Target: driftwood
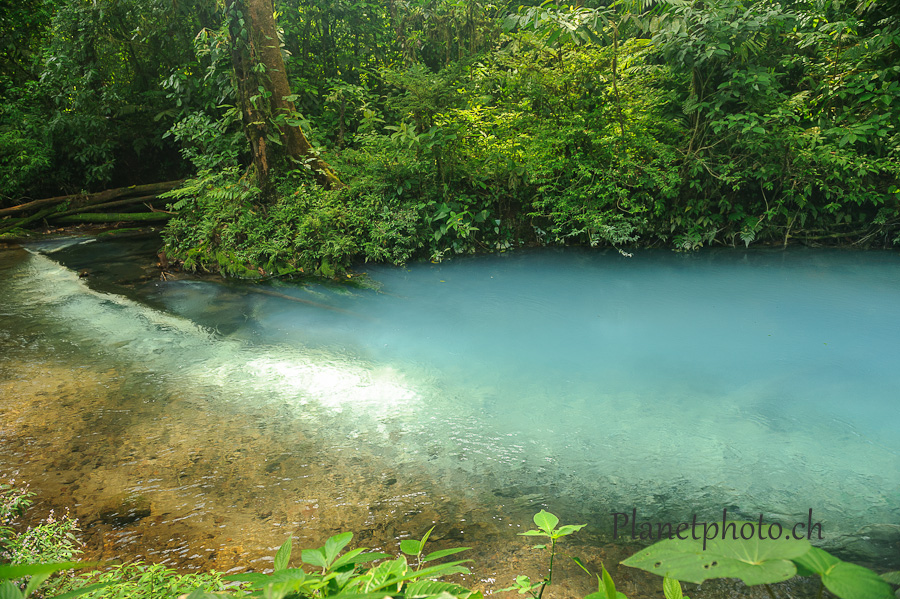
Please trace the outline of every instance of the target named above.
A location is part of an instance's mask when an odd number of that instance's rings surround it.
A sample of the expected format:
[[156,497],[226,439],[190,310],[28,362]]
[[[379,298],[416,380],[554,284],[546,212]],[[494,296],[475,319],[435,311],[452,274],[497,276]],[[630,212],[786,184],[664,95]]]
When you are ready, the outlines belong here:
[[150,196],[155,197],[160,194],[175,188],[182,184],[184,180],[177,180],[150,184],[116,188],[92,194],[74,194],[36,200],[8,208],[0,209],[0,216],[15,214],[28,211],[43,206],[54,206],[68,202],[72,204],[74,209],[105,203],[120,198],[130,196]]
[[0,227],[0,234],[4,233],[15,228],[23,226],[46,217],[53,213],[57,210],[57,206],[53,206],[42,210],[30,216],[24,218],[12,219],[12,224],[6,224],[4,220],[4,225]]
[[61,217],[82,213],[87,211],[104,210],[115,207],[122,206],[132,205],[150,201],[157,199],[159,195],[148,195],[141,196],[97,204],[93,204],[72,209],[54,215],[48,220],[55,220]]
[[[0,234],[36,221],[45,220],[63,223],[94,223],[144,221],[163,221],[171,215],[157,211],[151,207],[149,213],[109,213],[108,208],[144,203],[158,198],[160,194],[182,185],[183,179],[149,184],[116,188],[92,194],[76,194],[36,200],[0,210]],[[108,212],[88,214],[100,209]],[[40,209],[32,215],[27,213],[36,209]],[[15,218],[8,217],[16,214]]]
[[143,221],[141,222],[166,220],[173,215],[165,212],[120,213],[91,213],[85,212],[83,213],[74,214],[52,219],[56,222],[65,224],[84,223],[99,223],[120,222]]

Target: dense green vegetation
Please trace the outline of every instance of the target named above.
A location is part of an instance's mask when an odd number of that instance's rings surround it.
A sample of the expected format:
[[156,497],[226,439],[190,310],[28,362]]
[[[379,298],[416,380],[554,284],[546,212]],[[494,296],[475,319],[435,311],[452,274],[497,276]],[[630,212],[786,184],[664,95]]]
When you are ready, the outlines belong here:
[[[319,272],[330,276],[361,260],[397,262],[508,248],[522,244],[655,245],[687,250],[718,244],[830,242],[880,247],[900,243],[900,4],[895,0],[801,0],[779,3],[757,0],[579,2],[567,4],[470,0],[276,0],[277,33],[265,0],[229,0],[218,5],[200,0],[30,0],[0,9],[0,115],[0,229],[13,229],[17,216],[1,210],[40,197],[183,178],[189,181],[165,198],[174,214],[165,230],[166,252],[189,268],[204,267],[242,276]],[[78,205],[76,200],[44,213],[34,224]]]
[[[290,538],[277,550],[271,573],[238,573],[226,577],[216,572],[182,575],[162,566],[137,563],[113,566],[76,576],[65,573],[75,567],[97,566],[69,561],[80,552],[74,532],[78,524],[67,516],[48,519],[19,533],[7,527],[29,507],[31,494],[8,483],[0,486],[0,556],[12,563],[0,564],[0,596],[9,599],[25,599],[30,596],[46,597],[63,588],[55,599],[68,599],[78,596],[96,599],[184,597],[188,599],[214,599],[224,597],[256,597],[271,599],[484,599],[482,593],[445,579],[450,576],[469,573],[465,560],[442,562],[443,558],[461,553],[470,548],[451,548],[426,552],[426,544],[434,526],[420,538],[400,541],[400,557],[360,548],[345,551],[353,538],[351,531],[334,535],[320,548],[302,550],[300,558],[305,568],[291,568],[292,542]],[[825,589],[839,599],[893,599],[892,585],[900,584],[900,571],[881,575],[861,566],[845,562],[801,539],[763,535],[760,519],[760,535],[745,537],[744,527],[754,528],[755,522],[735,522],[732,537],[716,525],[711,537],[704,522],[701,536],[669,538],[640,551],[621,564],[662,576],[665,599],[683,599],[681,580],[697,584],[715,578],[737,578],[748,586],[765,585],[770,597],[776,596],[770,585],[801,575],[820,577],[820,598]],[[503,590],[542,599],[545,590],[553,584],[554,560],[559,553],[558,542],[582,529],[586,525],[562,525],[555,515],[542,510],[532,518],[536,527],[519,535],[550,540],[532,548],[549,553],[546,575],[535,583],[526,575],[517,576],[514,585]],[[602,562],[599,573],[592,573],[579,558],[569,555],[592,578],[596,575],[598,590],[584,599],[625,599]]]

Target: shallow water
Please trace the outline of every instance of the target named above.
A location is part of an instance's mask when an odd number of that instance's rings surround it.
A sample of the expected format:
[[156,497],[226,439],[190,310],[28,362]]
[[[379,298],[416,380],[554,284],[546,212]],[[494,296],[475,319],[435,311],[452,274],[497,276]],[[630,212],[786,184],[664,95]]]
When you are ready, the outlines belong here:
[[309,546],[343,529],[355,530],[364,545],[395,549],[397,538],[420,535],[437,521],[436,540],[447,545],[476,544],[500,566],[476,574],[479,584],[505,586],[537,562],[515,535],[541,507],[591,527],[581,534],[581,551],[599,560],[626,550],[610,544],[614,511],[652,522],[730,517],[793,525],[813,515],[824,535],[815,543],[875,566],[896,565],[900,535],[900,416],[896,341],[900,336],[900,254],[821,250],[704,252],[691,255],[642,250],[629,259],[614,253],[575,250],[526,252],[396,268],[369,267],[370,288],[314,285],[228,285],[205,280],[160,281],[145,257],[151,245],[72,240],[0,254],[0,398],[0,463],[74,508],[108,556],[123,551],[185,567],[263,567],[287,533]]

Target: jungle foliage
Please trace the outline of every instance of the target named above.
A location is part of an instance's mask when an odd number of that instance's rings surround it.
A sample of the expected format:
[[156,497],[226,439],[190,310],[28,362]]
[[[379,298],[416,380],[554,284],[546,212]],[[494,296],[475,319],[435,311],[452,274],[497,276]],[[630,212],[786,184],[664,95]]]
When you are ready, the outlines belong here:
[[[690,251],[704,246],[830,242],[882,247],[900,243],[900,4],[895,0],[803,0],[619,1],[568,4],[474,0],[276,0],[276,30],[266,34],[248,15],[268,0],[233,0],[221,6],[199,0],[29,0],[31,9],[2,9],[0,21],[19,24],[0,40],[0,208],[41,196],[187,177],[189,181],[173,194],[165,251],[188,267],[216,268],[239,277],[339,272],[360,261],[403,261],[503,249],[523,244],[655,245]],[[290,93],[278,99],[274,62],[263,53],[279,45]],[[293,130],[309,143],[301,153],[290,150]],[[332,168],[339,184],[322,185],[322,173]],[[259,160],[259,147],[281,150]]]

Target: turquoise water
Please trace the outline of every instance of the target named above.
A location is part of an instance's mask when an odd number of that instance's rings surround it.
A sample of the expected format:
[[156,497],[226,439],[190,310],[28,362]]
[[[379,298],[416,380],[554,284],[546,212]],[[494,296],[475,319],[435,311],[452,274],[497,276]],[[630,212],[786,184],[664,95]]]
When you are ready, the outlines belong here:
[[[468,258],[403,268],[365,267],[371,287],[328,285],[227,285],[215,282],[139,280],[117,287],[115,268],[129,263],[121,247],[106,242],[38,247],[8,270],[0,295],[13,339],[31,326],[53,341],[52,350],[139,372],[148,394],[172,387],[202,398],[212,411],[274,406],[278,420],[305,424],[338,447],[358,445],[469,503],[522,502],[522,513],[540,507],[563,512],[611,533],[614,512],[638,511],[640,519],[654,522],[717,518],[727,509],[729,518],[806,523],[810,508],[824,535],[818,544],[868,559],[893,560],[900,533],[900,253],[823,250],[725,250],[685,254],[638,250],[631,259],[609,251],[545,250]],[[96,271],[85,281],[76,275],[85,266]]]

